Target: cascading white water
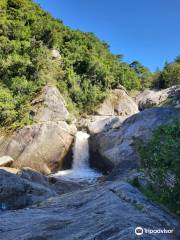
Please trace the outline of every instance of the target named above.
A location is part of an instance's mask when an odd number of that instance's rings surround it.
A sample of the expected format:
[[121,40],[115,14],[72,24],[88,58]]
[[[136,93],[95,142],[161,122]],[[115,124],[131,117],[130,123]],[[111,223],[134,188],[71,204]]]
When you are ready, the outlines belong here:
[[75,138],[75,141],[73,149],[73,161],[72,168],[73,169],[60,171],[55,174],[56,177],[61,177],[65,179],[80,181],[86,181],[91,182],[95,180],[98,177],[102,175],[89,167],[89,145],[88,140],[89,136],[87,133],[80,131],[78,131]]
[[73,150],[73,170],[79,170],[83,169],[88,168],[89,162],[88,164],[89,158],[89,145],[88,140],[89,136],[88,134],[81,131],[78,131],[76,135],[75,142]]

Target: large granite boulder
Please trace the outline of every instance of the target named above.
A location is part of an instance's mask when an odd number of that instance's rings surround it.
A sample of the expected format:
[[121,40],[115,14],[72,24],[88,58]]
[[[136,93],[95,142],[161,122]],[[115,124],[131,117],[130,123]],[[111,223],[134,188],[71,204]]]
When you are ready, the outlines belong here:
[[169,105],[173,106],[180,107],[180,87],[178,84],[177,86],[173,86],[169,88],[161,90],[151,90],[147,89],[142,92],[135,98],[139,108],[139,110],[143,110],[147,108],[151,108],[151,107],[160,105],[161,104]]
[[128,94],[126,90],[122,86],[121,88],[113,90],[111,92],[110,96],[104,100],[104,102],[99,106],[94,115],[89,116],[85,119],[81,119],[80,126],[82,126],[87,129],[90,134],[96,134],[103,131],[113,127],[114,128],[120,126],[125,119],[134,114],[138,112],[138,108],[136,103],[134,101]]
[[33,125],[25,126],[24,128],[16,130],[12,135],[7,137],[1,138],[0,145],[0,156],[7,155],[11,156],[15,160],[13,166],[18,168],[25,167],[30,167],[39,171],[43,173],[48,173],[53,172],[62,167],[64,158],[70,149],[76,132],[76,128],[74,124],[67,124],[69,114],[66,108],[65,103],[57,88],[49,86],[45,86],[40,96],[35,99],[32,103],[32,109],[30,115],[34,120],[35,123]]
[[175,118],[180,118],[180,109],[176,108],[151,108],[143,111],[130,117],[124,121],[120,127],[116,128],[111,128],[107,131],[103,131],[94,135],[91,135],[90,142],[90,148],[92,156],[98,156],[95,162],[93,158],[91,160],[91,165],[104,171],[111,171],[113,168],[113,175],[121,177],[126,175],[133,169],[139,166],[139,157],[137,151],[137,145],[148,141],[151,137],[154,130],[161,125],[169,123]]
[[127,93],[125,90],[121,89],[115,89],[114,91],[113,89],[110,95],[99,107],[96,111],[96,114],[102,116],[122,116],[124,117],[132,115],[138,112],[138,108],[136,103],[133,100]]
[[117,116],[106,116],[92,115],[90,116],[84,120],[84,123],[86,124],[83,125],[91,135],[96,134],[100,132],[104,131],[110,128],[114,128],[119,127],[126,118],[127,117]]
[[94,239],[99,240],[123,240],[140,239],[135,234],[135,228],[140,227],[153,230],[156,229],[162,229],[170,230],[171,233],[163,234],[149,234],[145,233],[139,237],[141,240],[178,240],[180,236],[179,229],[179,221],[168,213],[159,206],[154,204],[145,197],[136,189],[127,183],[123,182],[112,182],[98,185],[89,188],[49,199],[42,203],[26,209],[15,211],[5,212],[1,212],[0,225],[0,240],[35,240],[39,239],[48,240],[48,239],[55,240],[59,239],[68,240],[73,240],[77,239],[88,240]]
[[30,167],[43,173],[49,173],[55,171],[60,168],[63,163],[63,160],[71,145],[73,140],[74,134],[76,129],[72,126],[69,126],[66,122],[62,121],[54,122],[51,121],[47,122],[34,124],[31,126],[27,126],[17,131],[7,140],[6,147],[2,149],[0,147],[0,153],[3,155],[7,155],[12,156],[14,160],[13,166],[18,168],[25,167]]

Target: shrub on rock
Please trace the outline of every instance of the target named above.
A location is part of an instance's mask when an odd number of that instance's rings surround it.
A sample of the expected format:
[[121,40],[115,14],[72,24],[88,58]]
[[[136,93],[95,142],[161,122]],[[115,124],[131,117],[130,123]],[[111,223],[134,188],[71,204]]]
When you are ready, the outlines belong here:
[[179,176],[180,168],[180,121],[176,119],[173,123],[159,127],[154,133],[152,138],[147,145],[141,146],[139,149],[143,169],[146,174],[149,178],[151,183],[151,189],[147,189],[149,194],[151,192],[153,198],[160,202],[164,204],[178,214],[180,214],[180,202],[178,198],[180,195],[180,174]]

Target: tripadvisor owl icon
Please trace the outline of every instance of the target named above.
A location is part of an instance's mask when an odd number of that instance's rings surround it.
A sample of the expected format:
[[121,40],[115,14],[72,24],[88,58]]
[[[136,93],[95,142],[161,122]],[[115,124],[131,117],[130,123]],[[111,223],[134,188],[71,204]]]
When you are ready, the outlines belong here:
[[143,228],[141,227],[136,227],[135,230],[135,234],[139,236],[143,234]]

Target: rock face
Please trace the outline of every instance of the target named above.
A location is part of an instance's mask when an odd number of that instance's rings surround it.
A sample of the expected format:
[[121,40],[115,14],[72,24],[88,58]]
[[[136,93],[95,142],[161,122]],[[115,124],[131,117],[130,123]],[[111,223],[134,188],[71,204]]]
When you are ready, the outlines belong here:
[[111,128],[115,128],[119,127],[126,118],[125,117],[117,116],[102,116],[94,115],[96,116],[91,116],[87,124],[87,128],[89,133],[93,135],[103,131],[105,131]]
[[[119,177],[125,176],[130,171],[135,168],[139,165],[139,158],[136,149],[136,145],[143,142],[147,142],[151,137],[154,130],[161,125],[171,122],[175,118],[180,118],[180,109],[176,108],[152,108],[139,113],[132,116],[125,120],[119,128],[111,129],[102,132],[91,136],[90,141],[90,146],[91,152],[101,157],[96,161],[92,161],[92,165],[97,168],[101,168],[104,172],[106,169],[111,170],[115,167],[112,174]],[[111,169],[108,167],[111,166]]]
[[173,86],[169,88],[163,90],[157,91],[159,90],[145,90],[136,97],[136,101],[140,110],[145,110],[143,109],[154,107],[152,106],[157,106],[165,102],[166,105],[172,105],[178,107],[180,107],[180,87],[178,84],[177,86]]
[[77,239],[88,240],[94,239],[101,240],[119,240],[136,239],[137,237],[134,232],[135,228],[139,226],[150,229],[173,229],[173,234],[143,234],[141,237],[142,240],[150,240],[154,239],[159,240],[178,240],[180,235],[178,231],[179,227],[177,219],[149,201],[136,189],[127,183],[123,182],[116,182],[112,183],[107,183],[100,186],[96,186],[69,194],[66,194],[59,197],[55,197],[48,200],[31,208],[15,211],[1,213],[0,224],[0,240],[33,240],[38,239],[49,240],[47,239],[55,240],[59,239],[68,240],[73,240]]
[[32,117],[37,121],[43,122],[52,121],[64,121],[68,120],[69,114],[69,113],[66,107],[65,102],[59,91],[56,87],[50,86],[45,86],[42,91],[42,92],[37,98],[33,100],[32,104],[33,106],[31,114],[33,115]]
[[125,91],[125,90],[120,89],[119,89],[112,90],[111,95],[111,96],[102,103],[99,108],[96,112],[97,115],[106,116],[121,116],[126,117],[134,114],[138,112],[138,108],[136,104],[133,100]]
[[[54,192],[51,188],[50,190],[49,184],[45,177],[36,172],[30,178],[30,173],[20,172],[21,177],[11,173],[4,170],[0,170],[0,209],[15,209],[22,208],[29,205],[39,202],[48,198],[56,195],[55,190]],[[38,178],[39,177],[38,181],[36,178]],[[41,177],[41,182],[40,180]]]
[[45,176],[40,173],[29,168],[24,168],[20,170],[13,168],[9,168],[5,167],[0,169],[0,210],[15,209],[23,208],[33,204],[42,202],[48,198],[69,192],[72,192],[81,189],[85,187],[85,185],[80,184],[69,181],[61,180],[57,178],[51,176],[49,177]]
[[11,166],[14,161],[10,156],[4,156],[0,158],[0,167],[6,167]]
[[85,124],[90,134],[96,134],[100,132],[105,131],[110,128],[116,128],[121,125],[124,120],[128,117],[138,112],[138,109],[137,105],[129,95],[125,89],[121,87],[121,89],[118,89],[112,90],[110,97],[107,98],[99,107],[96,111],[95,115],[91,116],[90,117],[86,119]]
[[63,99],[58,90],[55,87],[47,86],[43,90],[41,96],[33,101],[33,109],[31,112],[31,116],[35,119],[36,123],[30,126],[27,126],[14,132],[12,136],[1,142],[0,147],[0,156],[7,155],[11,156],[15,160],[13,166],[18,168],[25,167],[30,167],[39,171],[43,173],[48,173],[53,172],[60,168],[63,164],[63,160],[65,156],[69,150],[72,144],[74,136],[76,132],[76,128],[73,123],[70,125],[65,122],[68,118],[69,114],[67,110]]

